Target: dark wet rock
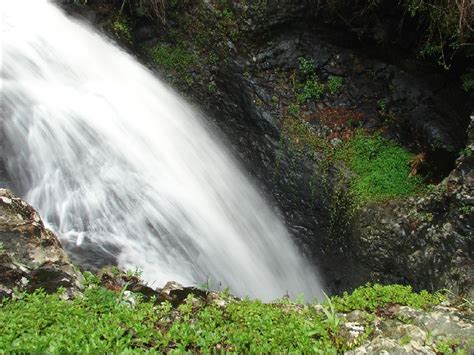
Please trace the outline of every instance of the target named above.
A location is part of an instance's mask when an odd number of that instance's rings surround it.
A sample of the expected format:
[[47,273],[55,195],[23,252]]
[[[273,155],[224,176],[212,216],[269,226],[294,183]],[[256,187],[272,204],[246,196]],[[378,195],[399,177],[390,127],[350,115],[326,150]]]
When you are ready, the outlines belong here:
[[75,268],[62,248],[58,238],[49,230],[45,228],[38,213],[29,205],[6,189],[0,189],[0,297],[11,296],[18,291],[33,291],[39,288],[51,293],[56,291],[60,287],[65,289],[65,297],[72,297],[81,292],[83,279],[82,274]]
[[123,292],[134,293],[142,295],[145,300],[153,300],[158,303],[165,302],[170,302],[174,308],[184,303],[189,296],[202,303],[213,304],[220,306],[232,299],[238,299],[229,294],[224,300],[221,293],[209,290],[206,290],[195,287],[184,286],[174,281],[169,281],[161,288],[152,288],[147,283],[140,279],[140,275],[134,273],[122,271],[115,267],[107,266],[98,271],[97,275],[100,285],[114,292]]
[[193,287],[186,287],[174,281],[170,281],[159,291],[160,295],[159,300],[162,301],[167,301],[171,303],[175,307],[183,303],[189,295],[194,295],[192,296],[198,298],[206,301],[209,292],[204,290]]

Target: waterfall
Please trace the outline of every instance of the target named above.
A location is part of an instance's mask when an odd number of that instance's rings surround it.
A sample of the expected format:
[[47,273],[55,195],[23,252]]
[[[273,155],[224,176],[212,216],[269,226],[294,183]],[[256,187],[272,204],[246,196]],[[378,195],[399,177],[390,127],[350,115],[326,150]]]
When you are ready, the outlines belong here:
[[200,114],[134,59],[87,26],[64,15],[61,10],[44,0],[2,0],[2,133],[7,171],[17,191],[39,211],[48,227],[55,231],[70,251],[87,247],[92,259],[107,255],[113,257],[121,268],[140,268],[144,279],[158,286],[171,279],[187,285],[201,284],[209,277],[237,294],[269,300],[288,293],[293,297],[303,292],[307,298],[322,296],[317,273],[299,253],[287,230],[238,165]]

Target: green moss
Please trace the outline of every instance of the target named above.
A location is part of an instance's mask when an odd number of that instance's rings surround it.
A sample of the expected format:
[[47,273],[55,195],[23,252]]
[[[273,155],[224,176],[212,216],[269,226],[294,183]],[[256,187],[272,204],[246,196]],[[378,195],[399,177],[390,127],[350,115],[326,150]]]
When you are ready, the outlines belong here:
[[181,46],[176,46],[159,44],[149,50],[150,55],[155,65],[172,72],[189,84],[193,82],[191,71],[193,65],[197,60],[194,54]]
[[385,139],[378,135],[372,136],[359,132],[340,149],[337,153],[338,158],[346,162],[355,174],[355,176],[351,184],[352,191],[358,203],[362,203],[372,201],[381,201],[406,196],[423,190],[423,184],[420,178],[416,176],[410,176],[410,163],[413,159],[413,155],[403,148]]
[[[414,156],[405,149],[386,139],[377,134],[371,136],[361,130],[357,131],[354,136],[341,145],[335,147],[330,144],[327,139],[319,137],[309,124],[301,119],[293,117],[286,117],[282,123],[282,134],[290,144],[291,149],[301,152],[305,152],[308,156],[317,158],[318,162],[322,161],[326,167],[337,162],[344,162],[353,173],[353,177],[349,181],[351,194],[355,207],[369,202],[378,202],[406,196],[425,191],[426,187],[419,176],[410,176],[411,164]],[[294,115],[298,113],[296,106],[291,106],[288,110],[290,114]]]

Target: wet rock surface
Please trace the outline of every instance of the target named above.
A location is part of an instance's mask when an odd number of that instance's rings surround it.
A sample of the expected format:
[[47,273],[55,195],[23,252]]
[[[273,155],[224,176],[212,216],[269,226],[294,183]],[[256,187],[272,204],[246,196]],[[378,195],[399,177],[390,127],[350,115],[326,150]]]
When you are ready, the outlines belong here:
[[25,202],[6,189],[0,189],[0,297],[10,297],[17,291],[33,291],[41,287],[47,292],[54,292],[60,287],[65,289],[65,296],[71,297],[79,293],[82,287],[83,276],[72,263],[64,251],[58,239],[50,230],[46,229],[37,212]]
[[468,129],[468,144],[462,155],[456,162],[456,167],[444,181],[431,192],[423,196],[410,198],[406,201],[393,201],[387,204],[365,206],[355,218],[351,244],[354,246],[354,253],[364,258],[365,262],[379,279],[411,284],[419,288],[436,289],[447,287],[455,292],[474,295],[474,254],[474,186],[473,182],[474,166],[474,119]]

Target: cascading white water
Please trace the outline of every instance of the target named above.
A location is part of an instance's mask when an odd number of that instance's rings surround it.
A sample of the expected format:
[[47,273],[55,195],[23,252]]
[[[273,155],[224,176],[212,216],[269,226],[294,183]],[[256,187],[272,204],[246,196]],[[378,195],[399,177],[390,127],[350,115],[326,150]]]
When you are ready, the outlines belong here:
[[169,280],[190,284],[202,283],[209,276],[237,293],[267,300],[289,294],[294,296],[301,292],[308,297],[322,296],[317,274],[299,254],[287,231],[196,112],[132,58],[83,25],[68,18],[57,8],[43,0],[2,0],[2,121],[6,146],[9,152],[5,158],[9,174],[26,199],[37,208],[47,224],[59,234],[62,240],[79,244],[84,240],[90,240],[93,246],[113,254],[122,268],[142,268],[144,278],[159,285]]

